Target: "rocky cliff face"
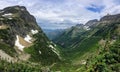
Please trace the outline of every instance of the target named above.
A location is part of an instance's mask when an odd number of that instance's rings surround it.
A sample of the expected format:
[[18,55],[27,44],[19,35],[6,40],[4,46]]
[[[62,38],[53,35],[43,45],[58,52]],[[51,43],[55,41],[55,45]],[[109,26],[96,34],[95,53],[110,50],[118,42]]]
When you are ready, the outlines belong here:
[[88,21],[85,25],[91,27],[96,26],[98,21],[99,20],[96,19]]
[[13,46],[16,38],[15,36],[18,35],[22,37],[26,37],[27,35],[28,34],[33,31],[41,31],[36,22],[35,18],[31,15],[29,13],[26,9],[25,7],[21,6],[16,6],[12,7],[9,7],[4,9],[0,11],[0,24],[1,30],[3,28],[7,30],[9,34],[13,35],[11,36],[10,37],[12,41],[8,40],[5,42],[9,42],[7,43]]
[[120,14],[115,14],[117,15],[107,15],[101,18],[100,21],[102,23],[109,23],[120,22]]
[[[50,42],[41,29],[38,25],[37,26],[36,20],[27,10],[25,7],[21,6],[11,6],[13,7],[9,7],[2,9],[4,10],[0,10],[0,49],[3,49],[6,53],[11,54],[14,56],[14,54],[12,54],[17,52],[19,55],[19,52],[24,52],[24,48],[27,48],[26,52],[30,54],[33,59],[32,60],[34,59],[34,61],[37,59],[38,59],[37,61],[41,61],[40,59],[46,60],[42,57],[46,57],[46,55],[52,59],[52,57],[57,59],[59,58],[57,58],[59,54],[55,47],[53,46],[54,44]],[[10,49],[12,51],[7,51]],[[35,58],[32,57],[37,57]],[[39,57],[41,58],[37,58],[38,57]],[[13,51],[14,49],[14,53]],[[33,53],[35,54],[32,54]]]

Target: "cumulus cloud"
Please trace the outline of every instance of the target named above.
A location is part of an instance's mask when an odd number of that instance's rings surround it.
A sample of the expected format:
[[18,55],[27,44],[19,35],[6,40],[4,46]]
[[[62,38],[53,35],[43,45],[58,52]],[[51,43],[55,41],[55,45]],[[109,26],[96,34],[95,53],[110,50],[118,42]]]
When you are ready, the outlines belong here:
[[37,18],[37,22],[44,28],[66,28],[74,25],[80,23],[85,23],[89,20],[94,19],[98,19],[103,16],[107,14],[107,13],[111,14],[115,14],[120,13],[120,0],[0,0],[0,7],[1,9],[8,6],[19,5],[26,6],[29,12]]

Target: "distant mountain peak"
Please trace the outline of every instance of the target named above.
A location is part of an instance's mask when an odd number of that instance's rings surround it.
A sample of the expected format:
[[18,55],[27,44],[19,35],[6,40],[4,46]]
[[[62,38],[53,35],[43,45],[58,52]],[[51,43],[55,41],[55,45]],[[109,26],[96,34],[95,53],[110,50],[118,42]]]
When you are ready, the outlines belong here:
[[97,19],[92,19],[94,20],[90,20],[84,25],[88,26],[91,26],[96,24],[98,21]]
[[108,21],[113,22],[120,21],[120,14],[112,15],[108,14],[110,15],[107,15],[101,18],[100,21]]
[[[13,40],[14,43],[15,37],[17,35],[18,35],[24,38],[25,36],[26,38],[26,34],[27,35],[33,30],[40,30],[41,31],[36,22],[35,18],[31,15],[29,13],[24,6],[11,6],[13,7],[8,7],[3,9],[2,11],[1,9],[0,16],[0,24],[1,28],[8,29],[9,33],[12,34],[14,39]],[[10,45],[14,45],[12,44],[11,43],[13,42],[11,42],[10,41]],[[20,9],[22,9],[26,10],[24,11]]]

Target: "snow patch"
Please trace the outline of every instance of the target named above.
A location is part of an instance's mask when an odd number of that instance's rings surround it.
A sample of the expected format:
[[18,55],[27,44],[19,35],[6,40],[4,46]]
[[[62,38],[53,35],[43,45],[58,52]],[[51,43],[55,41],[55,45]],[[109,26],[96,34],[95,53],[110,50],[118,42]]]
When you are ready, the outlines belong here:
[[12,20],[12,18],[7,18],[10,20]]
[[31,30],[31,33],[34,34],[38,33],[38,30]]
[[8,13],[1,16],[5,17],[8,17],[14,15],[12,13]]
[[54,49],[53,45],[49,45],[50,48]]
[[59,54],[56,49],[56,48],[53,47],[53,45],[49,45],[49,47],[53,49],[51,50],[59,56]]
[[59,56],[60,56],[58,52],[52,49],[52,51],[58,55]]
[[29,40],[33,39],[28,35],[23,39],[26,41],[30,43],[33,43]]
[[89,26],[85,26],[83,27],[87,30],[90,30]]
[[19,50],[23,51],[23,50],[25,46],[21,45],[19,41],[19,36],[17,34],[16,37],[17,38],[15,42],[15,46],[17,46]]
[[22,8],[20,9],[23,11],[26,9]]
[[83,60],[82,59],[81,64],[85,64],[84,65],[87,63],[85,62],[87,61]]
[[42,53],[39,49],[39,54],[43,54]]

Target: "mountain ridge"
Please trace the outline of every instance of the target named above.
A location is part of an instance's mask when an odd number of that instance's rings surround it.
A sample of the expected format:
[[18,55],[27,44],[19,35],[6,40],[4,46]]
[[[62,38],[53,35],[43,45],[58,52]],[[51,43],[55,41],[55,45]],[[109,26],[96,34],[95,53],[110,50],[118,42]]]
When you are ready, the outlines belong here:
[[[46,55],[47,56],[49,56],[49,60],[52,60],[49,62],[50,64],[55,61],[60,60],[58,54],[59,56],[59,50],[58,52],[54,44],[52,43],[51,42],[46,36],[43,32],[41,28],[38,25],[35,18],[30,14],[24,6],[11,6],[13,7],[8,7],[3,9],[3,10],[0,11],[0,42],[1,47],[0,48],[1,49],[12,56],[18,59],[18,60],[33,61],[33,62],[36,61],[40,62],[44,64],[45,63],[44,60],[47,61]],[[26,57],[24,60],[23,57]],[[10,51],[7,50],[10,49]],[[43,60],[40,59],[43,58]],[[52,59],[56,58],[55,59],[55,60]],[[36,55],[37,54],[39,55]]]
[[51,72],[49,71],[56,72],[113,72],[111,71],[119,72],[120,70],[119,68],[120,64],[119,58],[119,54],[120,48],[119,50],[120,42],[120,18],[119,14],[117,15],[109,15],[102,17],[99,21],[95,19],[93,20],[88,21],[85,25],[83,24],[77,24],[77,25],[65,30],[66,31],[62,34],[58,35],[58,37],[52,41],[56,42],[54,43],[49,40],[45,34],[42,30],[37,24],[36,20],[35,19],[27,10],[24,6],[11,6],[13,7],[8,7],[2,10],[0,10],[0,71],[2,72],[6,71],[9,72],[16,72],[20,71],[25,72],[34,72],[32,71],[39,72]]

